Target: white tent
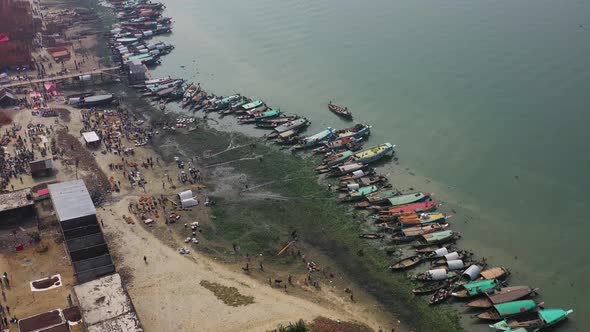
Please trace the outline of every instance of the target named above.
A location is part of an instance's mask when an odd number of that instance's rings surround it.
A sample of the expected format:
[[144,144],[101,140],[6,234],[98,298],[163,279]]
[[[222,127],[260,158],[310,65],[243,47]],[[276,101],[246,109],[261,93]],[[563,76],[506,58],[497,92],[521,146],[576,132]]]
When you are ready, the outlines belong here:
[[181,200],[182,208],[187,208],[198,205],[198,204],[197,200],[191,197],[191,198]]
[[193,194],[191,190],[187,190],[187,191],[180,192],[178,195],[181,201],[185,200],[186,199],[193,198]]
[[86,143],[91,143],[100,141],[100,139],[96,133],[97,132],[92,131],[90,132],[86,132],[82,133],[83,136]]

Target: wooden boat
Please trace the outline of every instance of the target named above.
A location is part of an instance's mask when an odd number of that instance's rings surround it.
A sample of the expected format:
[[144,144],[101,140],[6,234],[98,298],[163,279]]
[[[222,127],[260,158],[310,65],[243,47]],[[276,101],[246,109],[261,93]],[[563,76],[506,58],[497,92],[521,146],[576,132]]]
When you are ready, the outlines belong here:
[[255,123],[256,128],[267,129],[273,129],[283,124],[297,119],[299,117],[295,116],[283,116],[285,117],[281,117],[273,119],[269,119],[261,120]]
[[364,170],[368,169],[368,166],[360,163],[351,163],[349,164],[345,164],[332,169],[330,172],[329,176],[334,177],[338,177],[346,175],[360,170]]
[[392,238],[392,241],[399,242],[409,242],[414,240],[418,236],[419,236],[443,230],[449,226],[448,224],[439,224],[433,223],[435,224],[430,224],[424,225],[403,229],[401,234]]
[[416,253],[421,254],[432,254],[437,252],[437,250],[443,250],[441,249],[447,250],[445,253],[440,256],[434,256],[436,257],[440,257],[444,256],[444,254],[448,253],[449,248],[451,248],[452,244],[446,243],[448,244],[437,244],[421,246],[421,247],[415,249]]
[[328,105],[329,110],[341,117],[344,118],[348,120],[352,120],[352,115],[348,108],[340,106],[334,104],[333,105],[331,101]]
[[460,276],[459,272],[455,271],[448,271],[444,269],[433,269],[418,274],[411,279],[418,281],[428,282],[433,281],[454,280]]
[[378,175],[379,176],[372,176],[364,176],[356,179],[346,180],[340,181],[339,186],[339,191],[348,191],[350,185],[355,185],[364,186],[382,184],[387,183],[388,179],[386,177]]
[[351,159],[356,162],[359,162],[365,164],[371,163],[377,161],[382,158],[388,156],[392,156],[394,153],[394,148],[395,146],[390,143],[384,143],[358,152],[353,155]]
[[434,244],[439,244],[453,242],[459,238],[459,234],[450,230],[436,232],[419,236],[419,244],[415,245],[414,248],[419,248],[423,246],[428,246]]
[[444,269],[450,271],[452,271],[463,270],[470,266],[474,264],[473,262],[465,261],[464,261],[460,259],[455,259],[457,260],[451,260],[442,265],[436,266],[437,269]]
[[106,94],[104,95],[94,95],[86,97],[73,98],[69,99],[69,104],[75,107],[90,107],[107,104],[113,102],[115,96],[111,94]]
[[313,150],[314,153],[327,153],[331,151],[337,150],[337,149],[349,147],[352,144],[359,143],[362,139],[363,138],[348,137],[344,137],[329,141],[322,146]]
[[359,138],[370,135],[370,132],[371,126],[364,124],[356,124],[355,126],[348,128],[336,131],[335,134],[337,138],[341,138],[350,137]]
[[431,200],[430,201],[426,201],[391,207],[383,211],[379,211],[378,217],[380,221],[388,221],[396,219],[402,216],[417,213],[417,214],[427,212],[433,211],[437,209],[437,203]]
[[418,192],[420,193],[417,193],[402,195],[390,198],[388,200],[389,205],[394,206],[400,206],[418,202],[426,201],[426,200],[430,199],[430,194],[428,193],[424,193]]
[[485,297],[480,298],[470,302],[465,305],[472,308],[489,308],[495,305],[508,302],[514,301],[533,295],[537,295],[538,288],[532,289],[528,286],[513,286],[499,289],[492,292],[486,292]]
[[531,312],[519,317],[509,319],[505,319],[495,324],[489,325],[492,328],[504,331],[513,331],[518,328],[524,328],[537,331],[544,328],[554,325],[566,319],[573,311],[572,309],[568,310],[560,309],[545,309],[535,312]]
[[476,317],[483,320],[487,320],[496,321],[507,318],[523,314],[531,311],[537,308],[542,306],[544,302],[538,303],[532,300],[519,300],[495,305],[491,308],[477,315]]
[[502,279],[508,276],[510,273],[508,269],[504,267],[496,267],[488,269],[487,269],[481,272],[481,277],[484,279]]
[[242,124],[253,123],[261,120],[280,116],[281,112],[280,110],[269,110],[256,114],[252,116],[247,116],[243,118],[239,119],[239,123]]
[[391,265],[389,268],[393,270],[404,270],[416,266],[422,262],[424,258],[420,255],[415,255],[408,257],[404,258],[397,262]]
[[327,129],[320,132],[314,135],[309,136],[301,139],[299,144],[293,148],[297,148],[301,149],[304,148],[309,148],[317,145],[330,139],[333,135],[334,129],[330,127],[327,128]]
[[499,288],[503,283],[496,279],[485,279],[471,282],[459,286],[458,290],[455,290],[452,294],[452,296],[460,298],[467,298],[485,294],[487,291]]
[[380,189],[376,186],[365,186],[367,187],[362,187],[357,190],[353,191],[348,194],[340,196],[339,199],[340,202],[350,202],[362,199],[365,195],[369,194],[378,190]]
[[413,227],[419,225],[431,224],[438,223],[446,223],[449,217],[443,213],[435,212],[422,212],[424,213],[416,214],[403,215],[398,217],[398,221],[403,228],[408,227]]
[[364,233],[359,235],[360,238],[369,239],[381,239],[385,236],[382,234],[368,233]]
[[247,111],[261,106],[264,105],[264,102],[260,100],[258,100],[245,104],[241,105],[241,109]]
[[467,258],[471,256],[470,252],[465,251],[461,250],[463,251],[456,251],[446,254],[442,257],[430,263],[432,267],[440,266],[446,264],[447,261]]
[[429,301],[430,306],[431,305],[435,305],[443,302],[450,298],[452,293],[452,286],[449,285],[438,290],[432,295]]
[[280,126],[275,127],[273,133],[267,135],[267,138],[273,138],[277,136],[281,133],[291,130],[292,130],[309,125],[309,121],[307,119],[303,118],[299,118],[294,120],[293,120],[280,125]]
[[484,267],[485,266],[477,264],[473,264],[468,267],[468,268],[464,270],[460,277],[456,282],[454,286],[457,287],[469,283],[469,282],[477,280],[479,278],[480,274]]
[[[341,165],[345,163],[349,160],[353,153],[352,151],[346,151],[337,153],[325,158],[322,164],[315,168],[316,171],[323,173],[330,171],[333,167]],[[360,187],[361,186],[354,186],[353,184],[349,190]]]
[[438,290],[449,286],[449,281],[445,280],[443,281],[439,281],[428,283],[422,286],[413,289],[412,292],[416,295],[421,295],[430,293],[434,292]]

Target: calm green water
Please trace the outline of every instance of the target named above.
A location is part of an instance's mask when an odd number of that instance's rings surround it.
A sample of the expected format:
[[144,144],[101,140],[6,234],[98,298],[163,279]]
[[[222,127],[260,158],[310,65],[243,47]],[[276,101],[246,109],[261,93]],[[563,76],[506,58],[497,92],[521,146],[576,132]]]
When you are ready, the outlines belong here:
[[[372,1],[330,0],[248,0],[200,1],[170,0],[165,14],[175,19],[175,34],[160,39],[175,44],[177,49],[164,59],[164,65],[155,70],[155,75],[178,75],[203,84],[207,90],[220,94],[238,92],[267,100],[272,106],[309,117],[314,123],[309,132],[317,132],[326,126],[343,127],[347,125],[326,110],[329,99],[350,107],[358,120],[374,125],[371,143],[389,141],[398,145],[400,165],[385,169],[398,187],[431,191],[451,209],[455,209],[454,228],[465,233],[461,244],[491,259],[491,263],[512,268],[511,285],[526,284],[540,288],[547,307],[575,308],[576,312],[560,331],[583,331],[590,323],[588,299],[590,290],[584,280],[590,273],[589,245],[590,221],[584,213],[590,202],[590,162],[587,125],[590,119],[590,2],[534,0],[457,1],[377,0]],[[466,314],[469,329],[482,330],[484,325],[474,325]],[[221,126],[232,128],[231,120],[225,120]]]

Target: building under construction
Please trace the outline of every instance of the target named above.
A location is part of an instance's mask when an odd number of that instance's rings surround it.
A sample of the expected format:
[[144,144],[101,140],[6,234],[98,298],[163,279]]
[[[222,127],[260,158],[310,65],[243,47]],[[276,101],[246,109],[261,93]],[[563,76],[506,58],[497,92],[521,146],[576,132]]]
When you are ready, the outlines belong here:
[[0,0],[0,68],[31,65],[33,61],[31,55],[35,38],[37,37],[43,26],[42,18],[42,14],[38,5],[34,0]]

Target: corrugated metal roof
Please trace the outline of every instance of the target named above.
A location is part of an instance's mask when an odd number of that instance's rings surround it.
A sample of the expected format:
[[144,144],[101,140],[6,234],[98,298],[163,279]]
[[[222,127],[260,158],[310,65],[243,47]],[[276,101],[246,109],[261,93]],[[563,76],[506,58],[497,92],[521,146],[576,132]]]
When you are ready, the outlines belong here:
[[83,136],[86,142],[89,143],[100,141],[100,139],[96,132],[92,131],[90,132],[86,132],[82,133]]
[[59,220],[61,222],[77,218],[96,214],[96,210],[89,193],[83,181],[81,180],[74,180],[76,181],[63,182],[49,185],[48,187],[55,210]]

